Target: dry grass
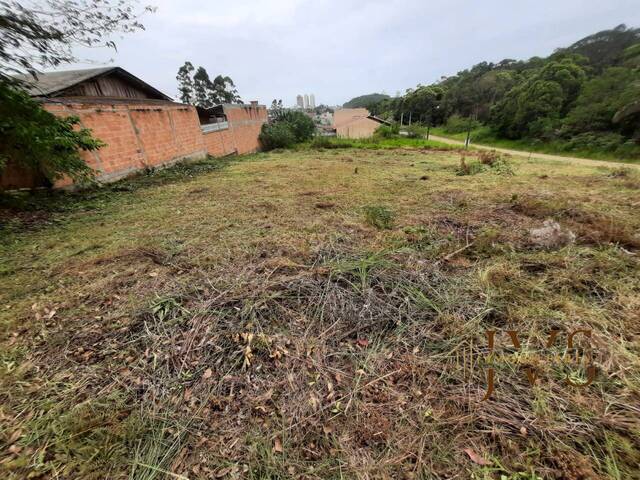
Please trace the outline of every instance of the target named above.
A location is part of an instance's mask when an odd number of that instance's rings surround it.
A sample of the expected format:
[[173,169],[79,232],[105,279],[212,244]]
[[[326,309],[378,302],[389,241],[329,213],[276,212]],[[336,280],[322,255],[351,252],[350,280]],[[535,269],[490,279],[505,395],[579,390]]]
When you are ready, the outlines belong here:
[[[461,156],[454,152],[343,149],[272,153],[246,157],[222,169],[197,166],[122,184],[114,191],[51,199],[28,215],[8,213],[0,251],[2,345],[0,362],[0,470],[3,478],[245,478],[250,479],[323,478],[638,479],[640,419],[640,280],[637,191],[628,175],[588,167],[509,160],[510,176],[491,167],[498,162],[467,155],[466,161],[490,167],[470,176],[457,175]],[[580,328],[593,330],[590,348],[581,337],[575,351],[593,356],[598,376],[584,389],[565,385],[585,379],[585,365],[564,361],[567,333]],[[529,231],[551,217],[576,234],[576,243],[560,249],[542,249],[531,244]],[[486,330],[517,330],[523,347],[516,353],[506,333],[497,333],[495,354],[489,355]],[[496,393],[483,403],[487,368],[495,368]],[[560,329],[556,345],[544,349],[550,330]],[[525,371],[535,367],[540,379],[530,387]]]

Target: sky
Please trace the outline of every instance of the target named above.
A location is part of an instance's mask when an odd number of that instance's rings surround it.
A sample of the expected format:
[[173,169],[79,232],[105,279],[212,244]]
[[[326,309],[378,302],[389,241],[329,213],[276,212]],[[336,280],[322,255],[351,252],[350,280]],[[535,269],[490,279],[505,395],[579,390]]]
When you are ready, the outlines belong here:
[[630,26],[640,27],[640,0],[401,0],[233,0],[229,1],[175,0],[140,0],[157,8],[157,12],[142,17],[146,30],[116,38],[117,52],[107,49],[76,52],[80,57],[89,60],[74,67],[87,67],[112,63],[129,71],[170,96],[177,96],[176,72],[186,60],[206,69],[211,77],[221,74],[232,77],[244,102],[255,100],[267,105],[274,99],[282,99],[285,105],[295,105],[296,94],[315,93],[316,104],[339,105],[358,95],[376,92],[394,95],[418,84],[429,84],[483,61],[499,61],[505,58],[521,59],[548,55],[560,46],[567,46],[585,36],[624,23]]

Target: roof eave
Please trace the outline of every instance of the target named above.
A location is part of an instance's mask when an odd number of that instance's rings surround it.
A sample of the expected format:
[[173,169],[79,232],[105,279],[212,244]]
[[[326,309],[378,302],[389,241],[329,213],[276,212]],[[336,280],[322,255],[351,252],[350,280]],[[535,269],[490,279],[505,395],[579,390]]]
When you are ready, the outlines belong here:
[[32,96],[49,97],[58,97],[82,82],[102,77],[115,73],[124,77],[143,91],[146,91],[160,97],[159,99],[165,100],[173,102],[173,98],[170,97],[139,78],[120,67],[113,67],[83,79],[76,83],[57,90],[51,91],[45,94],[37,95]]

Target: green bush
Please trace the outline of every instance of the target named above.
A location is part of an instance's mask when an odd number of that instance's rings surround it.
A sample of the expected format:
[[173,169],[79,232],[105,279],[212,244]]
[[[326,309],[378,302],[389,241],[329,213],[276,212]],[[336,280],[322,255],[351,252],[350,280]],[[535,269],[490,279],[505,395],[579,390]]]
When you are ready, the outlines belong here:
[[446,123],[444,127],[444,131],[449,134],[453,134],[462,133],[468,131],[470,126],[472,131],[482,126],[482,124],[476,120],[455,114],[448,118]]
[[272,150],[278,148],[288,148],[292,146],[296,143],[296,139],[292,130],[289,124],[282,122],[276,122],[274,123],[267,123],[263,124],[259,136],[259,140],[265,150]]
[[94,178],[94,172],[81,157],[80,150],[95,150],[106,144],[91,136],[91,130],[84,128],[78,128],[80,118],[74,117],[60,118],[44,110],[40,104],[29,97],[27,93],[14,86],[0,83],[0,174],[8,162],[41,173],[52,183],[66,175],[78,183],[90,181]]
[[418,124],[412,124],[407,127],[407,138],[424,138],[426,134],[426,128]]
[[456,169],[456,175],[461,176],[475,175],[485,172],[491,172],[497,175],[505,175],[510,176],[515,175],[515,172],[511,163],[511,162],[495,151],[484,151],[479,153],[478,161],[473,161],[467,162],[464,156],[460,158],[460,164]]
[[612,132],[585,132],[574,136],[569,139],[566,144],[566,150],[614,150],[625,143],[625,138],[620,134]]
[[399,135],[399,124],[393,124],[391,125],[382,125],[376,129],[374,136],[380,138],[393,138]]
[[315,131],[315,125],[312,119],[302,112],[291,110],[283,110],[278,112],[273,121],[267,124],[263,124],[259,138],[262,145],[265,150],[271,150],[275,148],[288,148],[297,143],[307,142],[313,138]]
[[315,125],[312,119],[303,112],[292,110],[284,110],[275,118],[275,123],[284,123],[289,126],[295,138],[295,142],[299,143],[311,140],[313,138],[315,131]]

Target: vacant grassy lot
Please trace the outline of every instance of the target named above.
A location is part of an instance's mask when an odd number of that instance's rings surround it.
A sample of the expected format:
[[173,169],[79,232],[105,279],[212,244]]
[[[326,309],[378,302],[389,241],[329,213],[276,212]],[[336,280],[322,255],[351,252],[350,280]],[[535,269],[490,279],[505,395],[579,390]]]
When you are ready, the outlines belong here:
[[[41,478],[228,479],[640,479],[640,178],[636,172],[512,159],[478,159],[469,152],[461,166],[461,152],[402,148],[385,150],[343,149],[276,152],[175,168],[93,192],[11,200],[22,209],[2,209],[0,239],[0,478],[7,479]],[[557,238],[535,231],[547,220],[558,221]],[[495,392],[484,402],[490,368],[495,374]],[[592,330],[591,339],[577,333],[571,350],[566,344],[570,331]],[[495,330],[494,354],[489,351],[487,330]],[[516,331],[521,348],[514,348],[507,330]],[[588,383],[591,363],[596,375],[586,387],[567,385]],[[547,342],[553,330],[560,330],[554,342]]]

